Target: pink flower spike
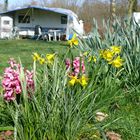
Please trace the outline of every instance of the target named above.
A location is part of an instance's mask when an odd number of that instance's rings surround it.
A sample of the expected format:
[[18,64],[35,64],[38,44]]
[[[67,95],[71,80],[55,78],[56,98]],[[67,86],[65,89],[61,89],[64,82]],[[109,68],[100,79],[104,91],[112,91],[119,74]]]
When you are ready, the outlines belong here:
[[[20,79],[19,77],[20,73],[20,69],[21,67],[19,63],[18,65],[14,59],[10,59],[10,62],[9,60],[10,67],[9,67],[5,69],[3,78],[2,82],[2,86],[4,90],[4,99],[8,101],[12,101],[15,100],[15,94],[20,94],[22,93],[22,89]],[[30,89],[34,89],[33,73],[31,70],[31,72],[27,70],[26,69],[25,74],[26,79],[27,85],[26,83],[27,87],[27,92],[30,87]]]
[[[76,57],[73,62],[73,67],[75,75],[78,75],[80,71],[80,57]],[[82,73],[85,73],[85,67],[83,59],[81,59],[82,62],[81,63]]]
[[10,58],[9,63],[12,68],[16,65],[16,61],[12,58]]
[[69,70],[70,68],[71,62],[70,64],[70,59],[66,58],[68,59],[65,60],[66,70]]

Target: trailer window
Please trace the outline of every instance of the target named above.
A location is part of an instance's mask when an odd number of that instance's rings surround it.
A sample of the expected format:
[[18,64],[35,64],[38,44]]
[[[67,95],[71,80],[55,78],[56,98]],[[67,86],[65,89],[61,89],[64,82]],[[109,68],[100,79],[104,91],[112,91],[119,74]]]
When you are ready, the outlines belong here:
[[65,15],[63,16],[61,16],[61,24],[67,24],[67,16]]
[[30,23],[30,16],[23,15],[19,15],[18,18],[18,22],[21,23]]
[[10,23],[10,21],[6,20],[4,20],[3,23],[5,25],[9,25]]

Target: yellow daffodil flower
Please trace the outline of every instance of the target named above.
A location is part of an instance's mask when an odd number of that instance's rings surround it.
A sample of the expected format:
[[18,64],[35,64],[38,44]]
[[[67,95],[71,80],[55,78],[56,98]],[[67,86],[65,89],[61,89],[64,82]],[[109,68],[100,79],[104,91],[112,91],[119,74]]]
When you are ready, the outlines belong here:
[[101,52],[101,55],[105,60],[110,61],[113,59],[114,55],[113,51],[109,50],[105,50]]
[[121,50],[121,47],[119,46],[111,46],[111,50],[112,50],[114,54],[120,54]]
[[109,62],[110,65],[111,63],[114,67],[118,68],[122,66],[123,64],[123,59],[119,58],[121,57],[119,55],[118,57],[113,60],[114,61]]
[[33,53],[33,60],[36,61],[40,59],[40,57],[38,53]]
[[46,54],[46,58],[48,63],[52,64],[54,60],[55,54]]
[[95,56],[94,57],[93,55],[93,60],[96,64],[97,60]]
[[104,50],[101,50],[99,51],[100,57],[103,57],[103,54]]
[[71,48],[74,44],[76,47],[79,43],[78,40],[76,36],[76,34],[74,34],[71,40],[68,40],[68,44],[70,45]]
[[79,81],[82,87],[84,87],[88,84],[87,81],[88,80],[86,76],[84,75],[83,74]]
[[91,62],[92,61],[96,63],[97,61],[96,57],[95,56],[91,56],[88,58],[88,62]]
[[77,76],[68,76],[72,79],[69,81],[69,85],[74,86],[78,81],[78,80]]
[[41,65],[45,63],[45,59],[44,58],[40,58],[39,61]]
[[83,55],[83,56],[87,57],[88,56],[88,52],[84,52]]

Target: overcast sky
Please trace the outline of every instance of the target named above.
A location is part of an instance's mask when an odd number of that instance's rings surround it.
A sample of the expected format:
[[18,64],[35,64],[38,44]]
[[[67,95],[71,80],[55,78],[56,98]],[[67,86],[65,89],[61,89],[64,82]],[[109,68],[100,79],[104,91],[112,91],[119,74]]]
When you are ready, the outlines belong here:
[[[10,8],[12,6],[22,6],[22,5],[30,3],[32,0],[8,0]],[[42,1],[44,0],[35,0],[41,4],[42,3],[44,3]],[[4,0],[0,0],[0,3],[3,4],[4,2]],[[76,0],[80,2],[79,3],[83,2],[85,0]],[[51,2],[53,0],[48,0],[48,2]]]
[[[9,8],[13,7],[13,6],[15,7],[18,6],[16,7],[21,6],[25,4],[28,4],[33,0],[8,0],[9,4]],[[42,3],[43,5],[42,1],[44,0],[35,0],[41,4]],[[86,0],[76,0],[80,3],[79,4],[83,2],[84,1]],[[4,0],[0,0],[0,3],[3,4]],[[111,0],[100,0],[103,1],[109,2]],[[53,0],[48,0],[50,2]],[[97,0],[92,0],[95,1]],[[137,0],[139,1],[140,1],[140,0]]]
[[[8,0],[9,4],[9,7],[14,6],[14,7],[17,6],[22,6],[22,5],[30,3],[32,0]],[[43,0],[35,0],[41,4]],[[0,3],[3,4],[4,2],[4,0],[0,0]],[[76,0],[79,1],[79,4],[85,0]],[[50,2],[53,0],[48,0]]]

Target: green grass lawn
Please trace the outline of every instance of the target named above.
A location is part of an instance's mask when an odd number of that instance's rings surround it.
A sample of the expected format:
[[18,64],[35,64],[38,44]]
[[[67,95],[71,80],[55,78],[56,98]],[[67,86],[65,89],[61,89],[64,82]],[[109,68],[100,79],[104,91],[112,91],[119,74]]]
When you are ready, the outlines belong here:
[[33,63],[32,55],[34,51],[40,54],[54,53],[55,52],[59,54],[61,56],[66,52],[67,48],[66,42],[48,42],[44,41],[26,40],[0,40],[0,74],[6,66],[8,66],[7,60],[8,62],[9,58],[13,58],[17,60],[19,60],[20,59],[23,64],[23,65],[28,66]]

